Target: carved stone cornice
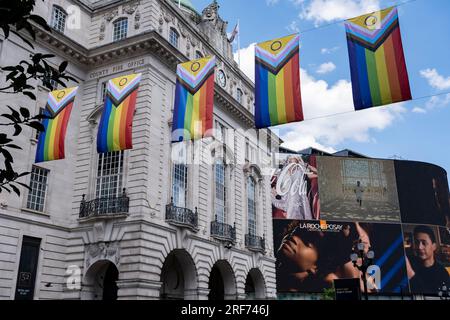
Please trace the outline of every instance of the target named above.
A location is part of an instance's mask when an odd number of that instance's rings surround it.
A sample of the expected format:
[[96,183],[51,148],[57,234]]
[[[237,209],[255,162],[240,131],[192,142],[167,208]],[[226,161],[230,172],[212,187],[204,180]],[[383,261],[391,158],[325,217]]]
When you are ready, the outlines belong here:
[[254,119],[252,114],[241,105],[241,104],[237,102],[235,98],[233,97],[222,88],[219,85],[215,85],[215,97],[216,101],[232,114],[245,123],[250,127],[254,127]]

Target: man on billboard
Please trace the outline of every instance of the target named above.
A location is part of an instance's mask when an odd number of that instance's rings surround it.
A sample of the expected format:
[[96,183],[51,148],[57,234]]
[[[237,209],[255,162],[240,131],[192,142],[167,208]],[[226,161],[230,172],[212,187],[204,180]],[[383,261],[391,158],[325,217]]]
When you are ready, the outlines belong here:
[[362,206],[362,197],[364,190],[365,189],[361,186],[360,181],[357,181],[357,184],[354,190],[355,194],[356,194],[356,198],[357,202],[361,208]]
[[439,288],[443,283],[450,284],[450,277],[443,265],[436,260],[436,254],[437,248],[436,237],[432,229],[428,226],[421,225],[414,228],[414,232],[415,256],[406,259],[406,264],[407,274],[409,279],[412,293],[425,293],[429,294],[437,292]]

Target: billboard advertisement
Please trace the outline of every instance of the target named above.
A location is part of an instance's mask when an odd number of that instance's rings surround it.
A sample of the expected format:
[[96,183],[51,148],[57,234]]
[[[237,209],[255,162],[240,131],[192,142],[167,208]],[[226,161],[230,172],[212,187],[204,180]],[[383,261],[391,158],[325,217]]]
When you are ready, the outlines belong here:
[[408,284],[401,227],[397,224],[385,224],[316,220],[298,220],[276,219],[274,223],[274,236],[276,255],[277,288],[279,292],[322,292],[323,288],[330,288],[334,280],[338,279],[359,278],[359,271],[354,267],[350,257],[353,248],[361,238],[367,251],[371,246],[376,252],[374,263],[379,269],[378,274],[368,278],[369,292],[396,293],[408,291]]
[[361,238],[367,249],[370,245],[375,253],[374,264],[371,268],[368,282],[369,292],[383,294],[417,294],[436,295],[443,282],[450,286],[450,200],[446,170],[434,165],[419,162],[324,156],[291,154],[280,154],[280,160],[271,181],[274,242],[278,293],[286,294],[323,292],[323,288],[330,288],[336,279],[360,278],[361,272],[353,266],[350,256],[352,249]]
[[448,242],[448,229],[429,225],[403,225],[404,239],[404,245],[406,257],[406,266],[411,292],[423,294],[435,294],[444,283],[450,284],[450,258]]
[[417,162],[403,161],[396,161],[395,166],[396,178],[398,186],[398,192],[400,203],[402,223],[427,224],[445,226],[450,226],[450,212],[448,183],[446,171],[441,168],[430,164]]
[[397,192],[397,187],[395,175],[394,162],[387,160],[365,159],[360,159],[337,157],[319,157],[317,161],[320,174],[319,179],[319,189],[321,204],[321,219],[329,219],[349,221],[398,222],[400,221],[400,211]]
[[320,211],[320,205],[318,199],[318,184],[316,164],[316,156],[306,157],[293,154],[280,154],[280,166],[276,170],[271,181],[272,211],[274,219],[319,219]]

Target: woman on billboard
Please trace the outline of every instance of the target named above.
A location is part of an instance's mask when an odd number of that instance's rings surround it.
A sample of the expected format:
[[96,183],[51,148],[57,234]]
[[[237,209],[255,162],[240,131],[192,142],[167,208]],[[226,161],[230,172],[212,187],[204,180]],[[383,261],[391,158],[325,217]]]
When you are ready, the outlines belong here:
[[281,170],[272,178],[272,203],[274,211],[273,214],[274,218],[280,218],[302,220],[308,220],[317,219],[311,207],[311,203],[315,201],[314,197],[311,193],[311,181],[317,178],[317,169],[309,164],[304,162],[301,156],[293,155],[287,158]]

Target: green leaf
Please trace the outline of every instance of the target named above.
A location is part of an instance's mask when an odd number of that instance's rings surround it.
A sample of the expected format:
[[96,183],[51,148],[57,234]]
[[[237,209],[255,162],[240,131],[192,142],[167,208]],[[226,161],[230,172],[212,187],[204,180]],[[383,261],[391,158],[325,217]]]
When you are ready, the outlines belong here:
[[0,134],[0,144],[6,144],[14,140],[7,138],[7,135],[5,134]]
[[12,184],[10,184],[11,187],[15,193],[19,196],[20,196],[20,191],[17,187]]
[[4,186],[1,186],[1,188],[5,190],[9,193],[11,193],[11,189],[10,191],[7,187]]
[[14,125],[15,132],[14,132],[13,136],[18,136],[22,131],[22,127],[20,125],[16,124],[17,125]]
[[5,162],[13,163],[13,158],[11,154],[6,149],[0,148],[0,153],[3,153],[4,159],[5,157]]
[[33,95],[35,94],[29,91],[23,91],[22,93],[30,98],[30,99],[35,100],[37,99],[35,95]]
[[36,121],[32,121],[32,122],[25,124],[28,125],[30,127],[31,127],[39,131],[39,132],[43,132],[45,131],[45,127],[40,122]]
[[1,116],[6,118],[10,120],[15,123],[18,121],[11,115],[9,114],[2,114]]
[[15,71],[16,69],[16,67],[14,66],[8,66],[0,68],[4,71]]
[[25,118],[29,118],[30,117],[30,113],[28,109],[24,107],[20,107],[20,111],[21,115]]
[[45,30],[50,31],[52,31],[51,30],[45,19],[38,15],[30,15],[29,17],[30,19],[38,24],[44,28]]
[[68,65],[68,62],[67,61],[63,61],[60,65],[59,68],[59,72],[61,73],[65,71]]
[[22,148],[14,144],[7,144],[3,146],[6,147],[15,149],[19,149],[21,150]]
[[16,122],[20,122],[21,120],[21,118],[19,112],[18,112],[9,106],[7,106],[11,111],[11,115],[18,121]]
[[31,187],[23,183],[15,181],[15,183],[16,183],[31,191]]

